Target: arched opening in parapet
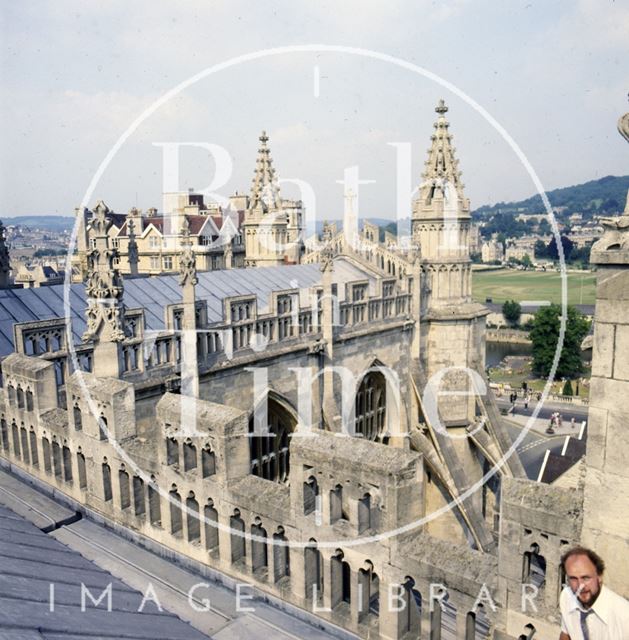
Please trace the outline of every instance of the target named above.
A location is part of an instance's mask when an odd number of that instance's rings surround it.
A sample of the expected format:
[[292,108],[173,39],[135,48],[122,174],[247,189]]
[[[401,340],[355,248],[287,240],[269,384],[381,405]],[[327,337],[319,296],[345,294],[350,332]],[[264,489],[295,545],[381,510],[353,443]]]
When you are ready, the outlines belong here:
[[280,525],[277,529],[277,533],[273,534],[274,545],[273,543],[274,567],[274,582],[277,582],[283,578],[290,576],[290,552],[287,539],[284,528]]
[[400,602],[398,623],[401,635],[408,634],[412,637],[419,637],[422,613],[422,597],[420,592],[416,587],[415,579],[407,575],[404,582],[401,586],[401,602]]
[[313,538],[311,538],[308,545],[304,549],[304,566],[305,588],[305,595],[308,605],[317,603],[323,601],[323,591],[324,587],[323,576],[323,560],[321,552],[317,549],[317,541]]
[[465,640],[485,640],[489,637],[491,625],[491,622],[488,617],[482,604],[478,604],[475,611],[469,611],[466,617]]
[[546,560],[540,553],[540,548],[538,544],[534,543],[527,552],[524,553],[523,562],[523,575],[522,579],[523,583],[528,583],[533,584],[536,588],[540,589],[545,585],[546,564]]
[[256,518],[255,522],[251,527],[251,567],[253,572],[263,572],[265,575],[268,568],[267,530],[262,525],[260,518]]
[[332,610],[338,606],[343,607],[345,602],[348,610],[351,605],[351,568],[348,562],[344,561],[344,555],[342,550],[338,549],[330,560],[331,604]]
[[250,419],[249,424],[250,473],[267,480],[279,482],[287,482],[290,469],[289,450],[291,433],[295,430],[297,422],[295,415],[289,408],[288,403],[270,394],[266,400],[266,409],[258,407]]
[[204,508],[204,516],[205,546],[208,551],[218,550],[219,543],[218,522],[218,512],[214,506],[214,501],[209,497],[207,503]]
[[367,623],[371,618],[371,622],[376,622],[379,615],[380,609],[379,594],[380,596],[380,581],[378,575],[374,570],[373,563],[369,560],[365,560],[365,567],[358,570],[358,591],[359,595],[358,608],[358,621]]

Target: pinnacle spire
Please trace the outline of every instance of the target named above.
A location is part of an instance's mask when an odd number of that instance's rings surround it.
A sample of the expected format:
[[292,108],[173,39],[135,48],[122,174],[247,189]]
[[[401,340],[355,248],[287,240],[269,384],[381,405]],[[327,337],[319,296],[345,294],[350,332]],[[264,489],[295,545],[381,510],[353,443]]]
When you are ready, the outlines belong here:
[[277,210],[281,208],[281,203],[279,187],[273,166],[270,150],[267,144],[269,139],[266,131],[263,131],[259,138],[260,143],[254,176],[252,183],[251,198],[251,209],[262,208],[264,214],[270,210]]
[[137,275],[138,271],[138,264],[139,258],[135,232],[135,223],[133,217],[129,217],[127,221],[128,247],[128,261],[131,275]]
[[6,244],[6,239],[5,228],[1,220],[0,223],[0,288],[4,288],[8,287],[10,283],[9,279],[10,269],[10,261],[8,248]]
[[107,215],[110,209],[100,200],[94,210],[94,214],[88,226],[88,231],[91,247],[87,255],[88,261],[88,270],[86,286],[86,293],[88,301],[87,315],[87,329],[83,336],[84,341],[93,340],[97,342],[119,342],[124,340],[124,320],[123,283],[117,266],[118,250],[109,246],[108,232],[113,222]]
[[192,240],[190,234],[190,224],[188,218],[184,215],[180,236],[180,242],[182,249],[179,260],[180,266],[180,284],[183,288],[190,283],[193,287],[198,283],[196,264],[196,257],[192,245]]
[[440,99],[435,109],[438,117],[433,126],[435,130],[431,137],[431,145],[428,151],[428,159],[426,160],[420,188],[420,198],[424,206],[431,204],[433,198],[454,198],[464,201],[463,184],[460,179],[461,173],[458,169],[459,162],[455,156],[455,147],[451,145],[453,137],[449,132],[449,124],[445,115],[449,110],[444,100]]

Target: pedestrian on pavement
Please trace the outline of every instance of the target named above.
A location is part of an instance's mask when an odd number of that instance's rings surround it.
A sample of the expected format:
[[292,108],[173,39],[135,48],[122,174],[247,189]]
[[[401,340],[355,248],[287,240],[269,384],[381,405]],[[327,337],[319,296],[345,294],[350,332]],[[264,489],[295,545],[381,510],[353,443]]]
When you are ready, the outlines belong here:
[[556,413],[551,414],[551,415],[549,427],[545,430],[547,434],[552,434],[555,432],[553,427],[556,425]]
[[576,427],[576,422],[574,417],[572,417],[571,422],[571,428],[574,430]]
[[560,413],[557,413],[557,427],[560,428],[562,427],[562,417]]

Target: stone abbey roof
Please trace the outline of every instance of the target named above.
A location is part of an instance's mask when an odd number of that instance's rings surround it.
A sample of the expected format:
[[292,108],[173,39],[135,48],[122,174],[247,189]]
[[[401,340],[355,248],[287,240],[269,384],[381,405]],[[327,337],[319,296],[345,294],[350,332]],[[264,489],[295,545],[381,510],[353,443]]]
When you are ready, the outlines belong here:
[[[223,315],[223,300],[228,297],[257,294],[259,312],[267,312],[271,292],[292,289],[301,289],[303,294],[301,303],[306,306],[305,291],[320,283],[321,273],[318,264],[271,267],[223,270],[199,272],[196,288],[196,298],[207,302],[207,317],[209,323],[221,322]],[[0,359],[14,352],[14,324],[66,317],[64,301],[64,283],[45,287],[22,289],[0,289]],[[165,307],[182,302],[182,294],[177,275],[162,275],[144,278],[124,278],[124,303],[128,309],[144,308],[146,331],[159,331],[165,329]],[[85,311],[87,304],[84,284],[71,284],[69,294],[74,342],[78,345],[86,328]],[[336,258],[335,262],[334,281],[340,284],[354,280],[369,280],[373,293],[374,278],[344,258]],[[338,286],[339,300],[344,298],[344,286]]]

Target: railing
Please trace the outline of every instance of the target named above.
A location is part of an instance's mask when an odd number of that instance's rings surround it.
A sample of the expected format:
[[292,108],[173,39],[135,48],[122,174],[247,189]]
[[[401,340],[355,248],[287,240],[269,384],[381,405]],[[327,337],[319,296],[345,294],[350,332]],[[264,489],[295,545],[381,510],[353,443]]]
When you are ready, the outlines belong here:
[[[210,364],[225,358],[230,359],[235,352],[263,349],[272,344],[279,345],[288,341],[308,338],[315,340],[321,333],[324,300],[319,293],[311,306],[300,308],[296,305],[281,306],[276,312],[258,316],[255,306],[249,308],[247,313],[237,314],[238,319],[227,320],[208,326],[201,325],[197,330],[197,356],[199,363]],[[359,295],[349,282],[348,289],[356,299],[339,302],[336,298],[332,301],[332,321],[336,335],[347,329],[368,326],[372,323],[407,318],[411,307],[411,293],[400,291],[393,281],[382,286],[383,295],[368,298],[366,285]],[[132,377],[147,371],[157,369],[177,368],[181,362],[182,354],[181,324],[176,316],[170,328],[157,332],[147,332],[145,327],[138,325],[132,337],[127,337],[121,345],[121,356],[123,373]],[[81,358],[89,356],[84,346],[78,350]],[[134,321],[142,324],[143,318],[139,315]],[[39,356],[50,360],[50,354],[46,353]],[[197,323],[203,323],[202,318],[197,317]],[[224,304],[231,304],[228,297]],[[87,371],[92,367],[84,366]]]

